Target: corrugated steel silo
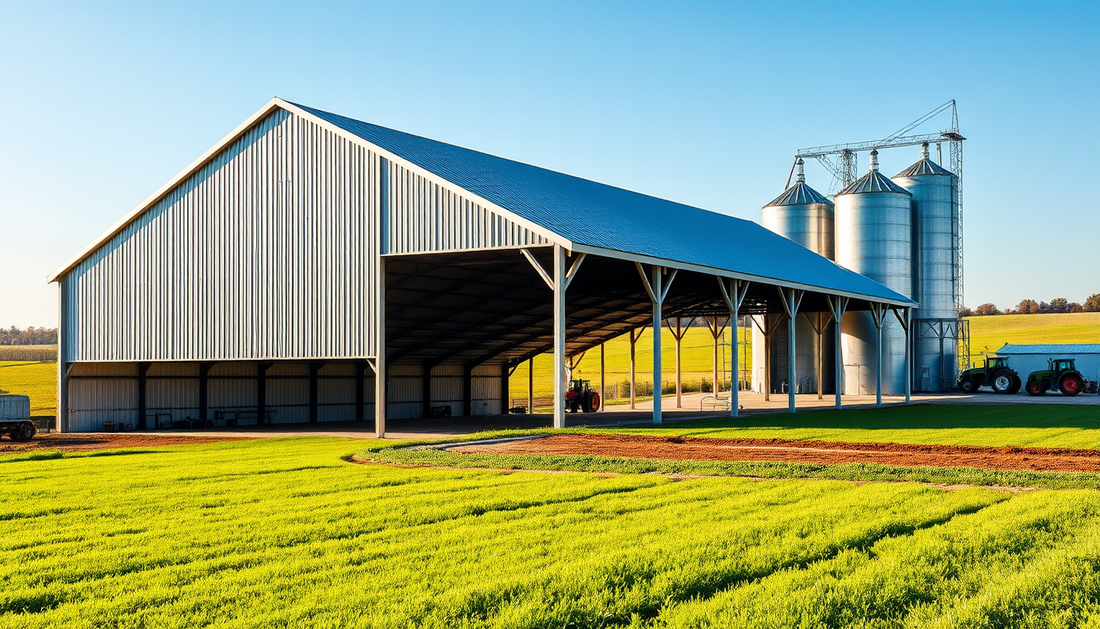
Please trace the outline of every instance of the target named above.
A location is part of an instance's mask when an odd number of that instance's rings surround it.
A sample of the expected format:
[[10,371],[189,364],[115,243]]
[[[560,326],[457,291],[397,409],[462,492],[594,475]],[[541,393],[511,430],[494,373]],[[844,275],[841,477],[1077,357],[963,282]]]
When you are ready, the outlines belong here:
[[[799,159],[796,166],[797,172],[796,182],[762,209],[764,227],[830,259],[834,259],[834,204],[805,183],[803,159]],[[806,393],[816,391],[817,335],[807,321],[800,317],[796,324],[796,392]],[[778,326],[772,338],[771,379],[773,392],[781,392],[789,376],[787,356],[788,348],[786,324]],[[753,390],[762,392],[764,363],[763,352],[753,352]],[[833,381],[831,359],[825,359],[822,379],[826,389]],[[763,335],[753,327],[753,347],[763,347]],[[826,338],[824,352],[831,357],[832,343]]]
[[[871,151],[871,167],[867,174],[838,193],[835,198],[836,234],[836,260],[840,265],[864,275],[908,297],[912,297],[912,225],[911,194],[878,172],[877,151]],[[842,329],[845,394],[875,394],[878,361],[877,344],[878,333],[869,312],[849,312],[844,318]],[[886,319],[883,332],[883,394],[903,394],[905,390],[905,368],[906,342],[904,330],[892,315]]]
[[956,358],[957,342],[953,334],[948,338],[944,337],[958,328],[958,314],[955,307],[956,280],[954,267],[957,255],[954,225],[958,200],[958,178],[931,160],[926,142],[922,147],[921,159],[894,177],[892,181],[910,192],[913,223],[913,297],[920,305],[913,313],[914,360],[913,377],[914,390],[939,391],[953,389],[957,368]]

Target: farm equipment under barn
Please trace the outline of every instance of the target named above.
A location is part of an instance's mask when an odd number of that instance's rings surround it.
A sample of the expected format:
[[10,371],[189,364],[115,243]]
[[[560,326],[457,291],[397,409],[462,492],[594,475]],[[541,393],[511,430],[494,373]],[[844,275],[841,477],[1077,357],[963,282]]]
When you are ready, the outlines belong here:
[[589,380],[574,379],[565,394],[565,403],[567,411],[575,413],[579,410],[586,413],[598,411],[600,407],[601,401],[599,393],[591,389]]

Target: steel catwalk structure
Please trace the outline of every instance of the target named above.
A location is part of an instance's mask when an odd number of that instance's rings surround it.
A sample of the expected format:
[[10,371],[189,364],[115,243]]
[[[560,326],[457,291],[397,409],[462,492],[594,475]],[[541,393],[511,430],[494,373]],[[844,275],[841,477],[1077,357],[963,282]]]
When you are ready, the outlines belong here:
[[[59,426],[66,431],[96,429],[109,420],[145,427],[182,419],[249,423],[374,419],[377,433],[384,436],[386,419],[428,415],[440,404],[461,415],[505,413],[508,376],[515,365],[541,353],[554,352],[555,426],[564,426],[565,360],[618,335],[721,301],[735,322],[743,302],[754,312],[826,312],[834,300],[845,299],[851,310],[881,309],[906,310],[915,304],[901,293],[845,269],[752,223],[530,166],[274,99],[50,278],[60,286]],[[655,347],[654,383],[663,381],[659,347]],[[736,374],[736,347],[731,353],[731,372]]]

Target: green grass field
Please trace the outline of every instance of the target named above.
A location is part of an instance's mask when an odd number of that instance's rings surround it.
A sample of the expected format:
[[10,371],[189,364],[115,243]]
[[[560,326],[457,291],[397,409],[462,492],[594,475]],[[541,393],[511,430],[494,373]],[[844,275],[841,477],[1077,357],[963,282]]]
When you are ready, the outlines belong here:
[[672,479],[664,476],[522,473],[358,465],[341,460],[364,442],[319,438],[298,438],[60,456],[9,457],[0,464],[0,627],[619,627],[623,626],[734,627],[847,626],[914,627],[1095,626],[1100,620],[1100,492],[1074,490],[1009,493],[979,489],[944,490],[917,484],[727,478]]
[[0,393],[30,395],[32,415],[56,415],[57,399],[57,363],[52,362],[0,361]]
[[913,404],[915,405],[840,411],[824,410],[795,414],[774,414],[733,420],[725,419],[703,420],[652,427],[624,428],[613,431],[635,434],[671,434],[723,438],[769,438],[858,442],[879,442],[989,446],[1016,446],[1100,449],[1100,406],[1005,404],[984,406]]

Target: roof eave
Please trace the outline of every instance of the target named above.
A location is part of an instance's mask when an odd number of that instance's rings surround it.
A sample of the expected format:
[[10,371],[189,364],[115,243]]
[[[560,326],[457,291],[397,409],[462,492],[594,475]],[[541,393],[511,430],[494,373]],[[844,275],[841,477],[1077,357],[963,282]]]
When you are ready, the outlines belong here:
[[645,264],[656,264],[676,269],[753,282],[796,289],[816,293],[846,297],[903,308],[919,307],[919,303],[907,298],[893,299],[854,292],[795,282],[691,263],[626,252],[577,243],[571,249],[576,252],[620,259]]

